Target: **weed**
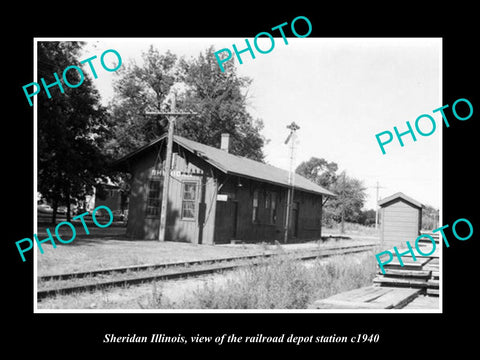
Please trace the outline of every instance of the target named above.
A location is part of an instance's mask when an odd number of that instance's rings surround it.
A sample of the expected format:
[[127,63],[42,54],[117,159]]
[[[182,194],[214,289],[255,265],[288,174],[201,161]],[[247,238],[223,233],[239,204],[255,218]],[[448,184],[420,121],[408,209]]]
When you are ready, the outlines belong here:
[[163,293],[163,285],[153,281],[152,286],[152,290],[151,294],[147,299],[147,300],[146,304],[142,304],[139,299],[137,302],[138,306],[142,309],[147,309],[167,307],[170,305],[167,299],[164,298]]
[[[307,308],[309,304],[315,300],[329,296],[339,292],[371,284],[375,271],[372,254],[370,252],[361,254],[342,256],[336,256],[331,258],[314,260],[312,266],[306,267],[302,262],[287,256],[281,258],[271,259],[264,265],[254,266],[239,270],[220,286],[213,283],[207,283],[201,288],[194,291],[191,297],[173,305],[178,308],[219,309],[284,309]],[[159,307],[165,308],[166,304],[158,303]]]

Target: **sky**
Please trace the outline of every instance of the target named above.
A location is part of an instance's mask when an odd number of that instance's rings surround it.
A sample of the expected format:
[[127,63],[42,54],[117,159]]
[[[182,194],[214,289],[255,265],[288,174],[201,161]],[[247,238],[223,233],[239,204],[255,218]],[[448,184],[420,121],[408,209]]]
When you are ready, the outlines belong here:
[[[442,179],[441,156],[441,115],[432,112],[443,105],[441,96],[442,42],[440,38],[308,38],[288,38],[288,45],[280,38],[276,38],[273,50],[266,55],[255,52],[256,58],[252,59],[248,52],[242,54],[243,64],[236,63],[239,74],[254,79],[248,90],[248,110],[254,118],[260,118],[264,123],[263,136],[269,140],[264,149],[266,162],[288,170],[290,166],[290,148],[283,143],[290,132],[286,127],[293,121],[299,125],[294,162],[295,166],[316,156],[338,164],[340,172],[345,170],[347,175],[362,180],[367,190],[366,209],[374,209],[376,205],[376,186],[378,181],[380,199],[400,191],[424,204],[440,208]],[[179,56],[196,57],[212,44],[216,50],[231,48],[234,43],[239,50],[245,48],[245,38],[88,38],[83,57],[100,56],[106,49],[116,49],[121,56],[123,63],[135,62],[141,64],[141,54],[152,45],[162,53],[169,50]],[[397,139],[385,146],[386,154],[382,153],[374,135],[384,131],[392,131],[395,125],[401,133],[407,130],[407,120],[415,129],[415,121],[421,114],[428,114],[436,120],[436,130],[430,137],[416,134],[417,142],[408,135],[402,136],[405,146],[401,147]],[[112,85],[113,73],[98,70],[98,78],[93,80],[105,104],[114,96]],[[433,127],[425,117],[419,123],[420,129],[427,134]],[[266,37],[258,43],[260,48],[268,50],[270,43]]]

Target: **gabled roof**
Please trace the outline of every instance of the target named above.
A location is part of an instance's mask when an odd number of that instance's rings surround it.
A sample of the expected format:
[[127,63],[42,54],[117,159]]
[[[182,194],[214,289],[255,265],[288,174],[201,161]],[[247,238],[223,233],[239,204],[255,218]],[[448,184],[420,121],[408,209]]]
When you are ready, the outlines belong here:
[[407,202],[415,206],[415,207],[422,208],[423,206],[421,203],[402,193],[402,192],[398,192],[388,197],[382,199],[378,201],[378,205],[381,206],[387,205],[386,204],[398,199],[402,199]]
[[[175,135],[173,141],[201,158],[205,161],[224,173],[249,178],[274,184],[287,187],[289,186],[288,180],[289,172],[285,170],[263,163],[229,153],[223,150],[203,144]],[[295,173],[295,188],[312,193],[333,196],[337,195],[324,188]],[[132,152],[116,162],[118,164],[137,156],[166,138],[164,134],[162,137]]]

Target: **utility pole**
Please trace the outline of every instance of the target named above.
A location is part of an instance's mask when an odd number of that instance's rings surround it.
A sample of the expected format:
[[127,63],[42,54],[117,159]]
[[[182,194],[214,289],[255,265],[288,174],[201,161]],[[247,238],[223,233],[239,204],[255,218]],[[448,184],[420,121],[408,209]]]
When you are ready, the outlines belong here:
[[379,189],[384,187],[379,186],[379,182],[377,180],[376,184],[375,189],[376,187],[376,212],[375,227],[376,231],[378,227],[379,213],[379,208],[378,204],[379,198]]
[[159,241],[165,241],[165,235],[168,206],[168,196],[169,190],[172,155],[173,139],[174,129],[177,116],[190,115],[196,115],[196,113],[188,112],[176,111],[176,97],[174,93],[172,100],[170,112],[146,112],[147,115],[166,115],[169,122],[167,141],[166,157],[164,169],[164,177],[162,193],[162,199],[160,217],[159,235],[158,238]]
[[294,121],[286,128],[290,129],[290,133],[285,142],[286,145],[291,139],[290,150],[290,167],[288,181],[289,186],[287,194],[287,204],[285,222],[284,243],[287,243],[288,239],[288,234],[291,211],[293,203],[294,191],[295,182],[294,169],[294,163],[296,136],[296,130],[301,129]]
[[341,222],[341,234],[344,234],[345,232],[344,222],[345,214],[345,200],[346,202],[345,195],[345,187],[346,181],[345,177],[346,175],[346,171],[344,171],[343,174],[342,196],[342,203]]

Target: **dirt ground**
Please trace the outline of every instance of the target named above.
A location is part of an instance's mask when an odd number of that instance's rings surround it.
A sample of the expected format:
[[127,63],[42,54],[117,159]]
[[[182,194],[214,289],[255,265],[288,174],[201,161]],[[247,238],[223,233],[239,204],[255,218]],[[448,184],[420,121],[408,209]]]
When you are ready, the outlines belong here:
[[[321,241],[313,241],[305,243],[276,245],[263,243],[253,244],[201,245],[176,242],[165,242],[141,240],[130,240],[125,235],[125,226],[112,226],[104,229],[91,226],[89,235],[84,234],[82,230],[78,230],[76,238],[70,244],[63,244],[58,242],[55,249],[49,241],[42,244],[44,252],[42,255],[36,247],[37,271],[37,276],[56,274],[124,266],[144,264],[156,264],[170,262],[215,259],[236,256],[260,254],[273,251],[288,251],[301,249],[314,248],[321,246],[329,246],[370,243],[375,241],[375,237],[363,236],[357,236],[351,239],[344,239],[332,238]],[[47,234],[44,227],[39,227],[38,232],[39,241],[46,238]],[[69,239],[72,234],[66,234],[64,239]]]

